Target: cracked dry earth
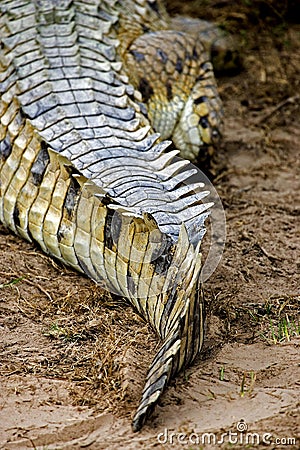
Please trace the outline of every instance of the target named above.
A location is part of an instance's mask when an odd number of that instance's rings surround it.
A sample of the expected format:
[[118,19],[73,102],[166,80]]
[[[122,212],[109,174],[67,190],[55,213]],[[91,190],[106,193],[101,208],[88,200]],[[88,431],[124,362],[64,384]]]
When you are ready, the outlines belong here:
[[[152,332],[123,299],[112,297],[87,279],[54,262],[34,247],[0,228],[0,448],[6,450],[37,449],[165,449],[238,448],[298,449],[300,445],[300,368],[299,308],[300,304],[300,150],[299,112],[300,25],[291,21],[291,14],[279,17],[273,2],[244,2],[208,1],[210,8],[197,7],[198,2],[172,3],[171,13],[183,13],[227,23],[242,45],[244,67],[239,74],[219,78],[219,85],[225,108],[226,129],[223,143],[211,162],[210,176],[223,202],[227,221],[227,240],[221,264],[205,284],[207,308],[207,331],[204,351],[196,363],[172,382],[152,417],[140,434],[131,432],[130,420],[141,394],[145,373],[158,344]],[[228,442],[229,433],[238,432],[239,444]],[[222,443],[222,433],[228,434]]]

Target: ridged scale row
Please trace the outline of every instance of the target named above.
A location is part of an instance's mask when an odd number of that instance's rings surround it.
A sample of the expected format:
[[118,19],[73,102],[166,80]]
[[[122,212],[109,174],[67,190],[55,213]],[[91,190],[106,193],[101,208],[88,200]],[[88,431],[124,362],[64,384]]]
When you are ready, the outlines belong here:
[[[178,237],[181,222],[185,222],[191,239],[197,244],[203,234],[196,231],[202,228],[205,216],[199,217],[204,208],[202,204],[192,209],[188,208],[189,204],[199,203],[204,194],[191,193],[189,198],[178,202],[182,191],[175,188],[191,175],[190,171],[176,175],[187,163],[171,163],[175,153],[162,156],[166,143],[154,145],[158,136],[149,133],[149,127],[140,127],[141,118],[128,96],[133,94],[133,88],[126,84],[126,78],[120,74],[121,64],[116,59],[115,41],[105,37],[116,18],[106,21],[99,18],[94,2],[76,2],[62,18],[70,23],[57,23],[49,25],[49,10],[36,10],[34,3],[30,2],[24,7],[15,9],[16,18],[10,24],[9,29],[18,31],[10,37],[4,38],[6,62],[16,66],[15,71],[8,73],[8,78],[2,81],[5,92],[4,102],[17,93],[23,111],[43,139],[55,150],[68,158],[83,175],[105,190],[124,207],[134,206],[133,213],[140,215],[145,209],[153,215],[162,231]],[[153,204],[166,195],[168,203],[174,206],[172,214],[166,214]],[[121,168],[118,177],[128,189],[122,189],[119,182],[117,189],[110,185],[115,182],[116,168]],[[148,188],[150,183],[151,189],[147,191],[148,197],[139,199],[144,186]],[[29,47],[23,36],[31,37]],[[26,34],[21,27],[26,21]],[[152,207],[147,210],[147,199]],[[108,170],[110,175],[106,172],[103,178],[102,173]],[[36,37],[36,27],[39,33]]]
[[2,48],[0,55],[0,219],[7,226],[26,239],[37,242],[42,249],[99,282],[103,281],[110,290],[129,298],[137,310],[156,330],[163,343],[149,370],[141,402],[133,422],[134,430],[140,429],[170,378],[183,366],[193,360],[202,345],[203,335],[203,320],[198,281],[201,264],[199,251],[209,204],[202,204],[202,183],[191,185],[185,183],[195,170],[184,170],[187,161],[172,161],[178,152],[163,153],[169,142],[160,142],[134,99],[134,89],[128,83],[117,54],[118,41],[113,28],[118,20],[117,2],[45,0],[35,1],[13,0],[0,2],[0,33]]

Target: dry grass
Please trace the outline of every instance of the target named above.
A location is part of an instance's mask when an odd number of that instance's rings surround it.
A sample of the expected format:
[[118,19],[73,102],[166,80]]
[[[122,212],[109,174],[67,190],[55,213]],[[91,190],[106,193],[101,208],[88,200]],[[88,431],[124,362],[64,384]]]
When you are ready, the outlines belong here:
[[[8,376],[14,373],[33,373],[39,376],[61,379],[76,383],[71,390],[74,404],[94,406],[112,409],[118,400],[120,411],[126,402],[126,387],[128,383],[122,374],[122,369],[126,364],[127,352],[129,348],[146,354],[141,362],[142,371],[146,372],[157,342],[149,327],[133,310],[125,299],[112,296],[89,280],[64,267],[38,251],[22,250],[18,254],[18,264],[15,260],[11,266],[7,266],[5,271],[0,271],[0,286],[1,294],[14,305],[15,310],[30,321],[40,325],[41,333],[46,339],[51,341],[53,352],[40,356],[37,361],[21,358],[7,358],[0,369],[2,375]],[[17,241],[20,246],[30,247],[27,243]]]

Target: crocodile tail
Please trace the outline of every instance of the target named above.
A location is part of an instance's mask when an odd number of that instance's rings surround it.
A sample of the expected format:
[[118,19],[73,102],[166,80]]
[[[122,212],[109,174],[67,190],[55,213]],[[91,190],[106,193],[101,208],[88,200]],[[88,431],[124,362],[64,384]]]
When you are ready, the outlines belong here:
[[[151,414],[161,395],[173,376],[193,361],[200,351],[203,343],[204,331],[204,317],[203,296],[199,280],[199,274],[201,266],[199,254],[197,260],[194,270],[193,280],[190,285],[193,292],[187,293],[188,299],[185,298],[185,304],[179,319],[174,324],[167,332],[167,336],[163,339],[163,343],[155,357],[148,371],[140,403],[133,419],[132,425],[133,431],[139,431],[142,427],[147,419]],[[176,303],[180,302],[182,305],[183,297],[175,302],[174,308],[177,309]]]

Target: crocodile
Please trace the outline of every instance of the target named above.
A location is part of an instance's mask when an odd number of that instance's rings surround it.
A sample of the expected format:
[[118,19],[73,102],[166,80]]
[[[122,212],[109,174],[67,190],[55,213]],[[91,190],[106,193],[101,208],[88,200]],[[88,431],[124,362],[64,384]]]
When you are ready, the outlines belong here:
[[128,299],[136,310],[152,327],[161,341],[161,346],[154,358],[147,374],[141,400],[133,418],[133,431],[139,431],[150,415],[171,378],[196,358],[202,348],[204,328],[203,294],[200,280],[201,264],[200,244],[205,233],[205,221],[213,204],[202,201],[208,193],[200,182],[191,183],[189,179],[194,173],[187,160],[177,158],[178,150],[170,149],[170,136],[184,157],[194,159],[201,148],[218,138],[222,120],[222,110],[207,47],[181,28],[180,19],[173,27],[162,5],[154,0],[1,0],[0,10],[0,220],[11,231],[37,245],[45,252],[106,287],[110,291]]

